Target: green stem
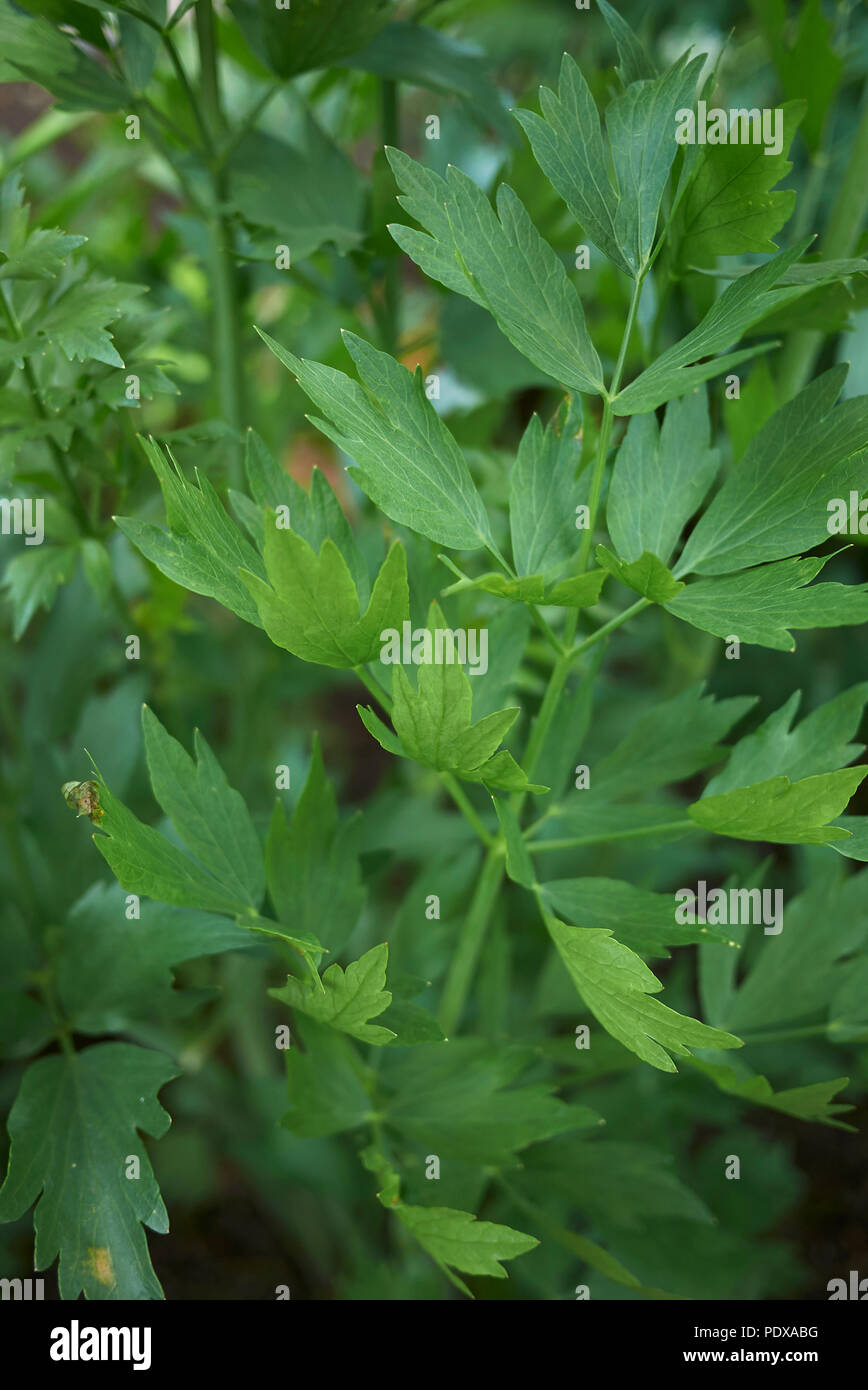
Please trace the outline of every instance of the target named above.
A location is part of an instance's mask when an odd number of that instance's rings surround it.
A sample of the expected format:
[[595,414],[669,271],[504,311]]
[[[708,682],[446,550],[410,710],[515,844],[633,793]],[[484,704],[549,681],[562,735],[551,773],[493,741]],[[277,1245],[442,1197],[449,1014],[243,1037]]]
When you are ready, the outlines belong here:
[[527,848],[532,853],[552,852],[601,843],[639,839],[673,831],[697,830],[701,828],[694,821],[684,818],[675,821],[623,831],[609,831],[604,835],[592,834],[585,836],[539,841],[527,841]]
[[353,668],[356,675],[361,682],[370,692],[385,711],[391,718],[392,708],[391,698],[375,678],[361,665]]
[[[842,1026],[834,1021],[828,1021],[822,1023],[796,1028],[753,1034],[744,1034],[741,1039],[745,1045],[780,1042],[816,1036],[826,1036],[833,1033]],[[857,1043],[865,1040],[868,1035],[864,1033],[847,1039],[847,1043]]]
[[499,892],[505,869],[505,844],[499,836],[487,853],[467,915],[462,926],[456,950],[452,959],[442,995],[439,1016],[441,1027],[448,1038],[455,1031],[463,1012],[478,959],[481,952],[490,916]]
[[[861,116],[842,181],[826,222],[820,244],[824,259],[848,258],[854,253],[864,226],[868,204],[868,179],[865,172],[868,165],[868,89],[866,89]],[[803,330],[793,333],[780,357],[780,380],[783,399],[789,399],[800,391],[810,378],[825,339],[823,332],[818,330]]]
[[[213,299],[213,320],[216,361],[216,394],[225,419],[235,431],[243,429],[245,418],[242,346],[240,326],[240,289],[237,267],[233,255],[233,240],[230,220],[225,213],[228,192],[225,171],[215,164],[212,173],[215,210],[208,221]],[[200,60],[200,86],[202,102],[202,123],[207,133],[207,148],[212,159],[224,125],[221,108],[214,17],[211,0],[200,0],[194,9]],[[236,483],[240,480],[240,451],[233,447],[231,472]]]
[[[383,286],[384,319],[384,347],[391,355],[396,355],[400,338],[401,257],[390,254],[386,261]],[[400,140],[397,81],[383,77],[380,81],[381,131],[383,145],[399,147]]]
[[495,839],[484,825],[456,777],[447,772],[440,772],[440,777],[443,784],[468,822],[488,849],[495,845]]
[[651,600],[641,597],[628,608],[607,623],[602,626],[567,654],[570,661],[603,639],[651,604]]

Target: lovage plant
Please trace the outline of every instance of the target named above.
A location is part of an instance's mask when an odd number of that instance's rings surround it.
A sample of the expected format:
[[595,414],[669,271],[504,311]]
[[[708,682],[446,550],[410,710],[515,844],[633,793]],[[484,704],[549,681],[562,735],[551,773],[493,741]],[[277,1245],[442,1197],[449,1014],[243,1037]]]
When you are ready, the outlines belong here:
[[[816,0],[788,28],[774,4],[756,7],[771,61],[743,81],[722,37],[711,56],[684,41],[666,62],[605,0],[569,22],[596,45],[508,113],[478,51],[375,0],[282,8],[242,0],[215,14],[209,0],[63,6],[20,2],[0,11],[6,79],[41,83],[74,121],[96,109],[117,160],[148,146],[128,178],[169,188],[177,204],[146,269],[155,305],[92,267],[109,249],[29,220],[17,168],[0,185],[4,522],[44,491],[47,541],[10,559],[5,581],[19,645],[4,705],[17,810],[6,815],[3,1003],[11,1146],[0,1219],[17,1223],[34,1207],[36,1270],[58,1263],[60,1297],[158,1298],[167,1207],[221,1200],[220,1164],[234,1164],[281,1233],[282,1251],[251,1297],[496,1297],[544,1299],[825,1296],[829,1271],[787,1246],[777,1229],[816,1174],[799,1166],[800,1133],[827,1130],[822,1162],[848,1164],[868,1037],[868,826],[859,805],[865,677],[868,408],[839,345],[864,296],[865,114],[854,117],[847,33],[833,33]],[[364,173],[355,146],[375,113],[383,150]],[[847,131],[845,160],[831,159],[832,131]],[[317,459],[305,477],[289,436]],[[804,203],[785,184],[797,159]]]

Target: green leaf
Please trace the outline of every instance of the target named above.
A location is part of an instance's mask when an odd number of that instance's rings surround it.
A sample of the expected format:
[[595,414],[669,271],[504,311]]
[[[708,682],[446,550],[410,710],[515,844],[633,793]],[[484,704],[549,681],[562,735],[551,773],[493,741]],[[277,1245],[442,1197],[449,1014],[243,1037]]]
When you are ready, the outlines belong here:
[[685,54],[660,78],[632,83],[607,108],[606,121],[619,197],[615,220],[615,236],[634,275],[639,275],[648,265],[655,235],[660,204],[677,148],[674,132],[677,111],[692,107],[697,81],[705,60],[703,56],[692,58]]
[[77,546],[41,546],[27,549],[10,560],[5,569],[3,584],[13,615],[13,636],[16,641],[23,635],[33,617],[40,607],[50,609],[60,586],[69,582],[76,568],[78,553]]
[[620,197],[609,181],[608,157],[596,104],[586,81],[574,59],[565,52],[561,63],[557,95],[545,87],[539,88],[543,116],[524,110],[516,110],[514,114],[529,138],[535,159],[589,238],[611,260],[629,275],[634,274],[634,268],[619,244],[615,226]]
[[[310,113],[306,112],[292,143],[257,129],[243,138],[227,163],[227,199],[243,221],[251,226],[256,246],[255,257],[274,265],[277,245],[288,245],[291,265],[308,258],[329,242],[342,254],[357,248],[365,233],[365,186],[361,175],[347,154],[323,131]],[[278,15],[279,21],[289,17],[288,13]]]
[[409,1206],[402,1203],[394,1208],[397,1217],[438,1264],[469,1274],[500,1278],[508,1277],[501,1261],[510,1260],[536,1247],[540,1243],[536,1238],[503,1225],[478,1220],[473,1214],[452,1208]]
[[[285,1053],[290,1107],[281,1120],[281,1125],[299,1137],[308,1138],[322,1137],[358,1128],[371,1121],[371,1099],[358,1077],[358,1060],[353,1055],[353,1047],[346,1036],[305,1016],[301,1028],[297,1019],[293,1034],[293,1044]],[[296,1035],[300,1035],[307,1050],[301,1051],[295,1044]]]
[[854,686],[820,706],[792,727],[801,699],[801,692],[797,691],[753,732],[745,736],[735,745],[725,766],[708,784],[705,795],[718,794],[778,775],[785,775],[794,780],[837,770],[854,761],[864,750],[864,744],[849,742],[858,730],[868,698],[868,681]]
[[[644,793],[655,787],[684,780],[707,766],[724,758],[728,750],[718,743],[756,701],[750,696],[718,701],[703,692],[703,687],[698,685],[653,706],[639,717],[615,749],[592,767],[592,794],[610,802],[627,795]],[[670,821],[676,818],[672,807],[661,814]]]
[[128,89],[97,61],[92,61],[57,27],[39,14],[26,14],[5,0],[0,0],[0,82],[30,81],[38,84],[53,95],[63,109],[113,111],[125,109],[130,97]]
[[665,605],[668,611],[694,626],[725,639],[735,636],[745,643],[756,643],[776,650],[791,651],[796,647],[790,629],[821,628],[860,624],[868,621],[868,584],[848,585],[821,583],[806,588],[824,566],[829,557],[782,560],[738,573],[700,580],[690,584]]
[[841,1130],[857,1133],[855,1127],[834,1119],[834,1115],[854,1109],[851,1105],[833,1103],[836,1095],[850,1080],[845,1076],[775,1092],[767,1078],[759,1075],[741,1075],[732,1067],[711,1063],[699,1058],[691,1058],[689,1063],[707,1076],[721,1090],[736,1097],[806,1121],[822,1123]]
[[56,278],[73,251],[88,239],[83,236],[69,235],[57,229],[36,228],[29,232],[29,207],[24,202],[24,191],[17,172],[12,172],[0,184],[0,280],[46,280]]
[[252,946],[252,936],[224,917],[185,910],[149,902],[140,903],[140,919],[127,919],[123,894],[116,884],[94,884],[74,906],[65,920],[57,964],[57,992],[67,1020],[77,1033],[122,1033],[137,1021],[153,1023],[154,1017],[180,1013],[186,1005],[184,991],[172,989],[172,966],[187,960]]
[[793,101],[782,107],[782,150],[776,155],[765,144],[731,143],[704,146],[698,166],[680,208],[680,256],[683,264],[712,265],[716,256],[772,252],[778,248],[772,239],[788,220],[793,210],[796,194],[791,191],[770,192],[792,169],[787,154],[798,126],[809,106],[806,101]]
[[598,7],[616,44],[621,66],[617,70],[625,87],[635,82],[656,77],[656,71],[646,49],[625,20],[606,0],[598,0]]
[[595,552],[598,563],[604,570],[612,574],[625,586],[656,603],[665,604],[686,586],[682,582],[674,579],[670,571],[656,555],[646,550],[638,559],[628,563],[622,560],[603,545],[598,545]]
[[322,974],[321,989],[290,976],[282,989],[269,990],[270,995],[291,1007],[300,1010],[317,1021],[354,1037],[363,1042],[380,1045],[390,1042],[396,1036],[391,1030],[368,1022],[381,1013],[391,1004],[392,994],[384,988],[389,945],[383,943],[367,952],[361,959],[350,964],[345,971],[336,962]]
[[496,1048],[481,1039],[464,1039],[402,1051],[392,1050],[383,1056],[380,1073],[385,1090],[384,1123],[406,1141],[426,1147],[436,1134],[439,1157],[483,1164],[512,1164],[512,1155],[553,1136],[599,1125],[600,1117],[589,1107],[568,1105],[552,1094],[553,1083],[512,1084],[533,1059],[526,1049],[512,1047]]
[[673,895],[655,893],[626,882],[601,877],[550,880],[541,886],[541,896],[550,908],[569,922],[584,929],[609,930],[628,948],[645,956],[669,958],[668,947],[711,941],[727,944],[730,935],[719,927],[698,923],[694,925],[676,923]]
[[[168,1230],[168,1219],[139,1130],[159,1139],[171,1123],[155,1093],[178,1073],[168,1056],[124,1043],[109,1042],[69,1055],[48,1056],[29,1064],[7,1121],[12,1142],[9,1168],[0,1196],[0,1222],[15,1220],[35,1203],[35,1269],[44,1270],[59,1254],[59,1288],[61,1299],[74,1300],[83,1292],[90,1299],[159,1299],[163,1295],[150,1261],[142,1224],[162,1234]],[[129,1182],[124,1174],[130,1154],[139,1158],[140,1176]]]
[[670,1154],[647,1144],[612,1140],[601,1137],[565,1146],[556,1144],[536,1155],[528,1174],[543,1191],[555,1190],[566,1197],[574,1207],[591,1218],[597,1228],[608,1234],[624,1230],[640,1230],[656,1219],[711,1223],[715,1220],[704,1201],[680,1180]]
[[812,154],[816,153],[821,141],[829,109],[839,84],[843,65],[830,43],[834,25],[824,16],[820,0],[807,0],[798,6],[795,36],[791,44],[784,38],[788,32],[786,0],[753,0],[753,7],[759,19],[784,91],[788,97],[800,97],[807,93],[811,94],[802,132]]
[[868,862],[868,816],[849,816],[845,815],[835,819],[834,824],[848,833],[850,838],[846,840],[833,842],[832,846],[840,855],[862,862]]
[[738,1038],[675,1012],[651,997],[664,987],[637,955],[616,940],[608,930],[570,927],[546,913],[546,926],[579,993],[587,1007],[609,1033],[643,1060],[662,1071],[676,1072],[677,1068],[667,1052],[689,1057],[689,1048],[727,1049],[742,1046]]
[[533,889],[537,883],[531,859],[519,825],[517,814],[511,804],[503,799],[494,798],[495,808],[506,845],[505,858],[507,873],[512,880],[529,889]]
[[264,627],[271,641],[303,660],[337,668],[352,668],[378,659],[384,629],[400,629],[409,612],[405,548],[397,541],[392,545],[376,579],[367,608],[363,614],[353,578],[340,550],[329,537],[323,542],[318,556],[306,541],[289,529],[279,529],[275,513],[267,514],[264,557],[268,583],[243,569],[240,574],[255,602]]
[[269,893],[279,920],[296,931],[317,937],[333,953],[341,950],[357,922],[365,898],[358,858],[361,817],[355,816],[340,827],[334,789],[325,774],[319,737],[315,735],[309,775],[288,826],[282,804],[276,801],[266,847],[266,868]]
[[806,291],[806,286],[774,288],[784,272],[805,250],[810,242],[803,241],[779,254],[727,287],[697,327],[659,357],[633,381],[613,398],[612,409],[616,415],[630,415],[649,411],[676,396],[684,395],[698,384],[731,368],[769,346],[762,344],[701,362],[699,358],[707,358],[738,341],[748,328],[774,309],[791,302]]
[[421,166],[400,151],[389,148],[388,156],[402,193],[398,201],[425,229],[428,235],[399,225],[388,228],[398,245],[431,277],[487,308],[508,340],[531,362],[568,389],[603,394],[601,363],[587,331],[583,307],[559,256],[538,233],[520,200],[508,185],[499,186],[496,213],[475,183],[451,164],[445,179]]
[[[495,751],[519,714],[518,708],[497,711],[471,724],[472,686],[460,665],[453,660],[431,661],[420,664],[415,690],[402,666],[395,665],[392,684],[394,734],[370,709],[356,708],[366,728],[386,750],[440,771],[449,771],[464,779],[507,790],[530,789],[525,775],[506,751]],[[447,631],[445,617],[435,602],[429,610],[428,627],[430,632]],[[436,656],[436,648],[432,642],[431,654]]]
[[258,909],[265,891],[265,874],[261,846],[249,812],[241,795],[230,787],[223,771],[198,729],[194,732],[195,762],[178,742],[168,734],[147,705],[141,710],[145,752],[154,795],[182,841],[205,869],[209,871],[230,897],[242,901],[248,908]]
[[392,10],[391,0],[319,0],[315,3],[277,11],[272,0],[232,0],[232,14],[257,56],[279,77],[286,78],[314,69],[334,66],[338,60],[360,48],[386,24]]
[[711,432],[706,389],[702,387],[679,400],[669,401],[660,431],[654,414],[632,416],[617,454],[608,493],[606,523],[618,554],[631,562],[648,550],[667,565],[686,523],[699,509],[716,475],[719,463],[719,450],[710,448]]
[[843,811],[868,772],[868,767],[857,767],[805,778],[794,783],[786,776],[774,777],[752,785],[705,798],[690,805],[686,812],[699,826],[714,833],[747,840],[800,844],[822,844],[846,838],[846,832],[830,824]]
[[295,357],[263,332],[259,333],[274,354],[295,376],[304,391],[332,421],[314,420],[317,427],[355,461],[354,476],[359,485],[392,520],[406,525],[440,543],[458,549],[474,549],[491,542],[488,519],[461,450],[425,395],[421,369],[412,375],[388,354],[377,350],[353,334],[343,333],[343,341],[356,364],[365,388],[335,369]]
[[472,590],[480,590],[514,602],[579,608],[590,607],[597,603],[607,572],[601,569],[595,569],[549,584],[541,573],[513,578],[496,571],[490,571],[471,579],[466,578],[442,591],[447,595]]
[[238,572],[243,568],[264,579],[265,569],[258,552],[231,521],[207,476],[197,473],[198,487],[188,483],[174,459],[170,468],[154,440],[140,440],[142,446],[160,482],[170,529],[169,533],[151,523],[131,518],[115,517],[117,526],[138,550],[174,582],[196,593],[212,597],[246,621],[258,627],[262,626],[257,608]]
[[482,50],[427,25],[396,21],[386,24],[365,47],[340,60],[334,65],[373,73],[379,77],[406,82],[413,86],[461,96],[476,119],[494,129],[500,137],[511,143],[514,137],[514,128],[509,119],[499,92],[486,73],[487,62]]
[[538,415],[533,414],[522,436],[510,478],[509,512],[514,566],[519,577],[555,572],[576,554],[576,504],[585,498],[585,488],[576,486],[576,475],[580,463],[582,443],[582,414],[572,399],[568,396],[560,405],[544,430]]
[[749,445],[741,462],[730,474],[690,536],[675,571],[679,577],[687,573],[720,574],[807,551],[829,537],[829,497],[846,497],[850,487],[864,482],[866,467],[864,454],[868,444],[868,396],[854,396],[835,406],[849,370],[845,363],[827,370],[771,416]]

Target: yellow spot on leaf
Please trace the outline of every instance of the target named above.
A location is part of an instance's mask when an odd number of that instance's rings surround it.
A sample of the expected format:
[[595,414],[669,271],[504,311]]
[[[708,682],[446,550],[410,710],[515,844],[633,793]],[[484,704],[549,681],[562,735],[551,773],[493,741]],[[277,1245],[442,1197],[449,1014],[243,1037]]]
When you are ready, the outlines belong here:
[[86,1263],[90,1273],[99,1283],[107,1287],[114,1287],[115,1279],[111,1257],[109,1251],[106,1247],[89,1247]]

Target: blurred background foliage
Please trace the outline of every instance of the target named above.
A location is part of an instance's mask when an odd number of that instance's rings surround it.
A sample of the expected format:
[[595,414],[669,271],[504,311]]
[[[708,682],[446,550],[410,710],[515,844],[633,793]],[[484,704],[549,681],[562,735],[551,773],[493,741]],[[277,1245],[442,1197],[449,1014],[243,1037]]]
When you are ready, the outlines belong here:
[[[277,764],[291,767],[290,807],[299,798],[317,729],[343,814],[361,807],[368,904],[352,941],[351,958],[388,935],[403,970],[441,979],[480,860],[469,830],[422,768],[391,763],[358,723],[354,677],[291,659],[214,603],[179,588],[134,552],[110,521],[115,513],[163,522],[163,501],[135,434],[167,440],[183,468],[237,487],[240,432],[252,425],[299,482],[323,468],[371,558],[395,529],[408,542],[415,615],[449,582],[432,545],[384,524],[344,473],[339,453],[306,420],[307,400],[255,334],[256,324],[300,355],[346,368],[339,330],[350,329],[440,378],[439,409],[465,448],[490,509],[504,511],[508,458],[533,410],[550,415],[558,390],[512,348],[480,308],[424,280],[387,234],[399,211],[383,145],[394,143],[441,172],[453,162],[490,190],[506,177],[569,266],[577,231],[508,112],[555,82],[563,49],[575,55],[601,103],[614,88],[615,49],[601,16],[561,0],[474,0],[345,6],[325,47],[285,49],[266,5],[237,0],[213,14],[220,92],[210,83],[192,6],[171,31],[179,66],[141,22],[97,4],[4,0],[0,62],[0,176],[21,178],[33,223],[84,238],[69,274],[146,288],[143,295],[88,289],[120,305],[107,322],[124,363],[141,362],[142,400],[124,401],[110,362],[70,360],[50,347],[35,372],[43,401],[69,428],[59,440],[18,420],[20,384],[6,358],[0,395],[0,481],[7,494],[49,498],[48,538],[37,569],[5,568],[22,554],[19,537],[0,537],[0,566],[6,573],[0,644],[0,907],[4,977],[34,969],[27,923],[49,933],[107,870],[58,794],[62,782],[87,776],[86,747],[113,789],[146,820],[154,818],[138,731],[142,699],[186,746],[199,726],[266,831]],[[476,1026],[490,1040],[532,1041],[573,1068],[568,1094],[592,1103],[625,1145],[606,1201],[588,1184],[583,1209],[557,1194],[564,1219],[609,1242],[649,1284],[696,1298],[824,1297],[826,1279],[868,1266],[868,1175],[864,1139],[742,1106],[684,1068],[677,1084],[603,1042],[591,1055],[573,1051],[575,1001],[536,980],[541,931],[507,895],[497,912],[480,986]],[[150,1151],[173,1226],[148,1244],[168,1298],[261,1298],[287,1283],[294,1297],[441,1299],[446,1286],[425,1256],[395,1236],[350,1148],[335,1140],[299,1140],[275,1123],[285,1107],[281,1058],[272,1041],[282,1011],[264,992],[282,973],[265,947],[178,967],[188,1006],[127,1023],[118,1032],[178,1058],[184,1074],[162,1093],[174,1126]],[[864,120],[868,19],[863,5],[787,5],[784,0],[621,0],[620,9],[662,63],[692,44],[710,55],[723,105],[763,107],[809,95],[784,184],[799,196],[781,244],[822,228]],[[649,703],[705,679],[716,696],[760,696],[742,731],[801,688],[805,713],[867,674],[860,628],[802,634],[791,657],[748,646],[738,662],[722,660],[722,645],[656,611],[620,639],[601,672],[588,763],[618,742]],[[715,435],[732,460],[808,364],[852,361],[847,392],[868,392],[868,306],[836,285],[814,295],[807,327],[823,332],[806,358],[803,319],[781,325],[782,351],[749,364],[739,402],[712,392]],[[651,850],[595,847],[550,871],[605,873],[660,890],[753,869],[753,847],[720,841],[700,855],[687,841]],[[720,284],[680,263],[676,247],[663,260],[627,361],[631,373],[694,323]],[[809,1037],[753,1049],[752,1063],[782,1088],[846,1073],[864,1130],[867,1049]],[[489,1297],[564,1298],[583,1277],[576,1257],[547,1242],[512,1268],[509,1284],[472,1280]],[[609,373],[627,305],[617,271],[596,256],[581,280],[588,324]],[[33,55],[64,27],[78,33],[91,87],[77,98],[62,59],[51,82]],[[30,1217],[0,1231],[0,1269],[30,1270]],[[0,1103],[10,1105],[28,1052],[19,1032],[4,1029]],[[774,848],[776,880],[797,888],[823,850]],[[695,980],[679,958],[663,968],[668,1002],[694,1012]],[[524,701],[542,691],[547,654],[532,644],[530,663],[505,678]],[[738,1152],[758,1177],[751,1184],[721,1181],[719,1153]],[[710,1207],[720,1224],[693,1223],[675,1173]],[[868,579],[863,541],[832,577]],[[438,1201],[464,1205],[470,1176],[439,1183]],[[204,130],[186,96],[181,69],[199,83]],[[441,895],[441,921],[424,920],[426,893]],[[595,1275],[594,1297],[629,1294]],[[141,661],[126,660],[126,634],[141,636]],[[290,246],[291,269],[275,268],[276,247]],[[139,93],[134,105],[113,87],[117,77]],[[141,117],[140,139],[126,138],[132,112]],[[505,1209],[493,1196],[484,1213],[500,1220]],[[162,23],[160,0],[144,7]]]

